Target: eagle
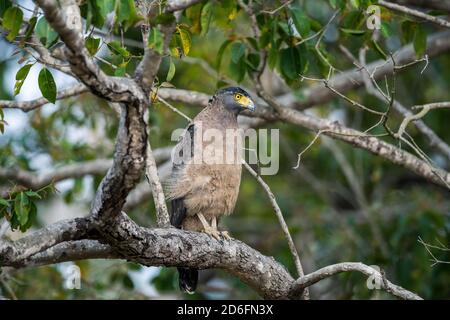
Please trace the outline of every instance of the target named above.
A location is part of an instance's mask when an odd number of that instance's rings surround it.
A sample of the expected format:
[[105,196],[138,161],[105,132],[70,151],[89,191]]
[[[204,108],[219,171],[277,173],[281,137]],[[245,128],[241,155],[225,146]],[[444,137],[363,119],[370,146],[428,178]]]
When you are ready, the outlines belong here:
[[[189,124],[180,138],[172,153],[172,171],[165,185],[167,199],[171,202],[170,219],[173,226],[180,229],[206,233],[218,240],[230,238],[226,231],[219,231],[217,227],[221,216],[232,214],[238,197],[242,167],[242,137],[238,126],[237,117],[239,113],[245,110],[254,111],[255,105],[250,96],[246,91],[238,87],[228,87],[218,91],[212,96],[207,105]],[[180,290],[192,294],[196,289],[198,278],[198,269],[178,267]]]

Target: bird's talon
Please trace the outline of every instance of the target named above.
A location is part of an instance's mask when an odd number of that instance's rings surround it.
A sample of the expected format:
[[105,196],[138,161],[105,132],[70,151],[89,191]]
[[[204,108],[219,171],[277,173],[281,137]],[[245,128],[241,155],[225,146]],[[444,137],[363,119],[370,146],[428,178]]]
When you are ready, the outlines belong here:
[[204,233],[209,235],[216,239],[216,240],[220,240],[220,233],[216,230],[215,230],[212,228],[207,228],[203,230]]
[[231,240],[231,236],[229,235],[228,231],[220,231],[220,234],[223,239],[227,240]]

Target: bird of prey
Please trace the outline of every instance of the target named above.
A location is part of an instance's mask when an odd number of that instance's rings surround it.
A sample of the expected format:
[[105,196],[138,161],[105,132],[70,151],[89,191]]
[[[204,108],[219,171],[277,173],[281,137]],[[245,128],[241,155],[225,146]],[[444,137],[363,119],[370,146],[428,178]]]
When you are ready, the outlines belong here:
[[[254,111],[255,106],[249,94],[239,87],[229,87],[218,91],[209,101],[208,105],[191,121],[172,153],[172,172],[166,184],[166,196],[171,202],[171,225],[181,229],[207,233],[217,239],[223,238],[228,239],[228,232],[216,229],[221,216],[232,214],[238,195],[242,168],[241,161],[242,141],[238,128],[237,115],[244,110]],[[178,268],[180,289],[192,294],[196,288],[198,276],[198,269]]]

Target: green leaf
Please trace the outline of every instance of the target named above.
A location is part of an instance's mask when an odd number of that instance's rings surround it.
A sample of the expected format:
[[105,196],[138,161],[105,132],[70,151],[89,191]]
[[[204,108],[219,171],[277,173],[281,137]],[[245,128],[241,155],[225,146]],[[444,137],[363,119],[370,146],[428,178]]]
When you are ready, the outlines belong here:
[[111,12],[113,11],[115,6],[116,0],[95,0],[96,4],[100,10],[101,15],[105,17]]
[[30,190],[29,191],[25,191],[25,193],[28,197],[32,198],[36,198],[41,199],[43,198],[39,195],[40,194],[34,191]]
[[108,47],[113,54],[122,56],[123,58],[127,59],[130,57],[130,53],[126,48],[122,47],[119,41],[115,40],[108,43],[107,44]]
[[171,58],[170,57],[169,68],[166,78],[166,81],[169,82],[172,80],[175,74],[176,70],[175,64],[173,62]]
[[40,90],[43,96],[49,101],[53,103],[55,103],[56,99],[57,91],[56,85],[53,77],[51,73],[47,68],[43,68],[40,72],[38,78],[38,82]]
[[307,36],[309,32],[311,27],[310,24],[309,19],[303,10],[299,8],[293,7],[290,11],[292,19],[296,29],[302,38],[306,37]]
[[100,43],[100,38],[88,37],[87,37],[85,41],[85,44],[88,51],[92,56],[96,54],[98,50]]
[[157,28],[153,27],[150,31],[148,39],[148,47],[152,49],[158,53],[161,54],[163,53],[163,36],[162,34]]
[[246,71],[246,64],[244,59],[241,59],[236,63],[232,61],[231,60],[229,68],[231,77],[237,82],[241,82],[244,79]]
[[256,71],[260,63],[260,55],[255,53],[250,53],[247,57],[246,63],[249,68],[249,71]]
[[225,41],[224,41],[219,49],[217,56],[217,57],[216,67],[217,71],[221,71],[220,70],[221,63],[225,49],[229,46],[228,45],[232,43],[232,40],[227,40]]
[[30,228],[35,220],[36,220],[37,214],[37,208],[34,202],[30,202],[30,208],[29,210],[27,222],[25,224],[21,225],[20,229],[23,233],[24,232]]
[[37,23],[37,17],[33,17],[29,19],[28,25],[25,33],[25,37],[22,39],[21,40],[21,46],[23,47],[25,42],[27,42],[33,33],[36,25]]
[[281,50],[280,55],[280,70],[283,76],[288,80],[294,80],[299,78],[300,73],[302,73],[304,65],[306,61],[302,61],[303,59],[302,55],[297,47],[291,47]]
[[0,206],[9,207],[10,207],[10,205],[8,201],[2,198],[0,198]]
[[155,22],[157,24],[168,25],[175,21],[176,20],[175,16],[171,13],[163,13],[157,16],[156,15]]
[[16,37],[19,32],[21,24],[23,20],[23,13],[21,9],[17,7],[9,7],[5,12],[3,16],[3,28],[10,32],[9,33],[6,38],[7,40],[11,41]]
[[209,27],[212,15],[213,7],[213,3],[211,2],[207,2],[203,7],[201,13],[200,21],[201,27],[201,36],[202,36],[206,35],[209,29]]
[[28,220],[29,216],[30,208],[30,202],[28,196],[23,192],[21,192],[16,195],[14,202],[14,209],[15,217],[16,215],[18,221],[21,226],[26,224]]
[[392,28],[389,24],[385,22],[381,22],[381,34],[386,38],[390,37],[393,33]]
[[342,10],[344,9],[346,4],[344,0],[329,0],[330,4],[330,5],[333,9],[337,9],[338,8]]
[[413,43],[416,54],[418,58],[422,57],[425,53],[427,45],[427,36],[422,26],[419,25],[416,30],[414,35],[414,39]]
[[360,30],[344,28],[340,28],[341,31],[347,34],[358,36],[364,35],[366,31],[367,30]]
[[20,68],[16,74],[16,82],[14,88],[14,95],[18,95],[20,92],[22,86],[30,70],[30,68],[34,65],[32,64],[27,64]]
[[123,25],[125,29],[126,30],[143,18],[137,14],[136,8],[134,2],[134,0],[117,0],[115,8],[116,8],[116,12],[117,22]]
[[177,26],[177,30],[179,34],[181,43],[181,46],[183,50],[184,55],[187,56],[190,50],[191,46],[191,36],[189,30],[186,29],[179,26]]
[[388,57],[384,51],[379,44],[379,43],[374,40],[371,40],[371,47],[379,54],[382,59],[386,60]]
[[405,44],[413,41],[416,29],[417,29],[417,23],[407,20],[403,22],[402,21],[401,28],[402,33],[402,37],[401,39],[403,44]]
[[0,0],[0,16],[2,17],[4,13],[8,8],[12,6],[12,2],[9,0]]
[[57,40],[58,36],[58,35],[51,27],[45,19],[43,16],[42,18],[40,18],[36,25],[35,32],[37,36],[40,41],[44,46],[49,47]]
[[244,43],[240,42],[235,42],[231,47],[231,61],[236,64],[239,62],[239,61],[243,56],[245,54],[246,46]]
[[360,4],[359,0],[350,0],[351,5],[355,8],[358,9],[360,5]]
[[190,29],[191,33],[198,34],[201,32],[201,13],[203,6],[202,2],[197,4],[186,9],[185,13],[187,17],[190,21],[191,25]]
[[90,29],[92,23],[95,27],[102,28],[105,22],[106,16],[102,11],[96,0],[88,0],[87,3],[87,10],[88,10],[86,18],[86,30]]

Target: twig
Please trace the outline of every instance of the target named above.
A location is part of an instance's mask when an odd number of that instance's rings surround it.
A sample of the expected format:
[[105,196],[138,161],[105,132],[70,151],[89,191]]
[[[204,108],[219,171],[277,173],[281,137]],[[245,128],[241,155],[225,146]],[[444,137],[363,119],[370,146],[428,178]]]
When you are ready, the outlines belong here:
[[274,15],[276,13],[280,10],[287,6],[291,3],[292,3],[293,0],[289,0],[287,1],[277,8],[271,11],[267,10],[263,10],[259,12],[261,13],[265,13],[270,15]]
[[[296,268],[299,276],[303,278],[304,273],[300,258],[296,248],[293,240],[291,236],[287,225],[285,221],[281,210],[279,206],[273,193],[270,188],[258,174],[251,167],[244,159],[242,163],[247,170],[257,181],[263,188],[268,196],[272,206],[275,212],[287,241],[292,255],[293,255]],[[309,293],[306,289],[304,295],[306,299],[309,299]]]
[[306,148],[301,151],[298,155],[297,162],[296,166],[293,167],[295,170],[299,168],[301,163],[301,158],[304,153],[312,147],[312,146],[320,136],[323,133],[329,131],[327,130],[321,130],[319,131],[318,131],[310,143],[308,144]]

